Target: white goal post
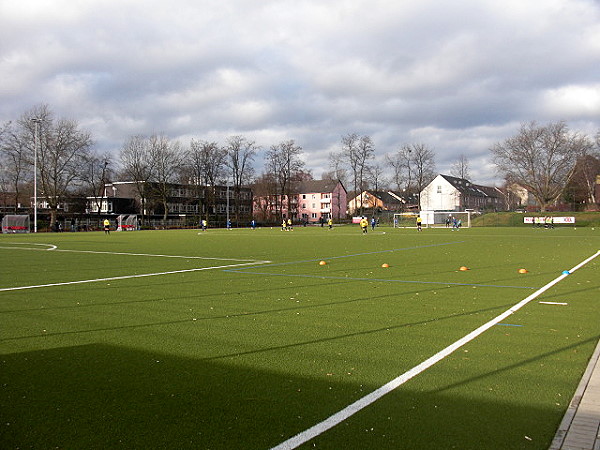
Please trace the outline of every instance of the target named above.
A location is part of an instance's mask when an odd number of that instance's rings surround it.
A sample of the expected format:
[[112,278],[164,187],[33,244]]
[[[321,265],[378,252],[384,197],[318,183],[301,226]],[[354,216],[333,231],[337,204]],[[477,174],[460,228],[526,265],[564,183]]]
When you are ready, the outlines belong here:
[[414,212],[402,213],[395,213],[393,219],[394,220],[393,225],[396,228],[416,228],[416,220],[418,216],[421,216],[423,227],[435,227],[440,228],[444,227],[453,228],[459,223],[462,228],[471,228],[471,211],[422,211],[419,213]]
[[421,211],[421,215],[423,226],[440,228],[443,227],[453,228],[458,223],[459,226],[463,228],[471,228],[471,211]]
[[123,215],[125,214],[117,216],[117,231],[136,231],[138,228],[138,224],[137,215]]
[[28,215],[5,215],[2,219],[2,233],[8,234],[11,233],[30,233],[30,219]]
[[395,213],[393,216],[393,224],[394,228],[416,228],[416,218],[418,217],[418,213],[414,212],[407,212],[403,213]]

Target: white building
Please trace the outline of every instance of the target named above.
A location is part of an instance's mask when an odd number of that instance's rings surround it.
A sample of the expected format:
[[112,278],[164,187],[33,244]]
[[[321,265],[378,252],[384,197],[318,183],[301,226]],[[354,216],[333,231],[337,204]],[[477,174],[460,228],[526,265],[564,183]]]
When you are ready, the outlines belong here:
[[463,211],[469,209],[480,211],[485,209],[492,210],[505,210],[505,201],[503,193],[498,188],[479,185],[474,184],[465,179],[440,174],[427,186],[422,190],[420,197],[420,206],[421,210],[435,211]]

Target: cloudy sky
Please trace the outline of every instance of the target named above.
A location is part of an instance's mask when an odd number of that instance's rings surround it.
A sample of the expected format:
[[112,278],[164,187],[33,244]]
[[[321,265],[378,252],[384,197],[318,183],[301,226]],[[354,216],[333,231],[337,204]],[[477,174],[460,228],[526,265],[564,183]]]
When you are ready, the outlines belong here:
[[171,0],[0,0],[0,121],[14,120],[37,104],[48,104],[58,117],[73,119],[92,133],[98,149],[116,152],[131,135],[162,133],[187,145],[192,138],[224,142],[228,136],[243,135],[265,148],[291,138],[304,149],[304,160],[317,178],[328,168],[328,153],[339,150],[341,136],[350,133],[372,136],[381,164],[385,155],[408,143],[423,143],[435,150],[437,171],[446,174],[461,153],[467,156],[473,181],[485,184],[501,183],[490,160],[490,146],[516,133],[521,123],[535,120],[544,123],[563,120],[573,129],[593,136],[600,128],[600,0]]

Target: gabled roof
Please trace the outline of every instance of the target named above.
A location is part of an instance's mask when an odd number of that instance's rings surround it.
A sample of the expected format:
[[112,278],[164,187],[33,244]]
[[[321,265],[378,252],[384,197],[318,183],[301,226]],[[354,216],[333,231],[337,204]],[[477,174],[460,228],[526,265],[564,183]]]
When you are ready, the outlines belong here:
[[396,194],[395,196],[393,192],[385,191],[368,191],[368,193],[375,196],[379,199],[385,204],[403,203],[402,202],[402,201]]
[[339,183],[345,191],[344,185],[338,180],[309,180],[301,182],[298,187],[297,192],[301,194],[306,193],[326,193],[333,192]]
[[501,193],[497,189],[493,187],[484,186],[475,184],[465,179],[455,177],[447,175],[439,174],[443,178],[462,194],[470,196],[489,197],[500,197]]

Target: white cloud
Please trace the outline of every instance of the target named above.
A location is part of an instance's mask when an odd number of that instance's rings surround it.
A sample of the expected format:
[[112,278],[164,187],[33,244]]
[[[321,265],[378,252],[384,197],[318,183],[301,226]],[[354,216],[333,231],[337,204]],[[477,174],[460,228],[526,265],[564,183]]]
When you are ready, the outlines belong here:
[[[401,2],[390,0],[265,0],[257,3],[240,0],[176,0],[172,2],[131,0],[31,1],[0,3],[0,121],[14,119],[37,103],[46,103],[61,116],[69,116],[90,127],[99,148],[116,149],[132,134],[162,132],[176,139],[195,137],[222,141],[230,134],[244,134],[264,147],[292,138],[306,150],[305,158],[317,176],[326,168],[328,152],[339,147],[340,137],[350,132],[372,135],[380,156],[416,138],[435,147],[440,171],[448,168],[457,152],[471,156],[482,169],[489,166],[489,145],[516,132],[521,121],[564,121],[598,130],[600,62],[600,5],[595,0],[509,0],[502,2],[483,0]],[[481,170],[482,181],[494,180],[488,169]]]
[[553,117],[561,117],[565,120],[576,118],[583,119],[581,118],[598,119],[600,116],[600,84],[585,85],[565,86],[559,88],[548,90],[542,94],[542,105],[547,112],[547,115]]

